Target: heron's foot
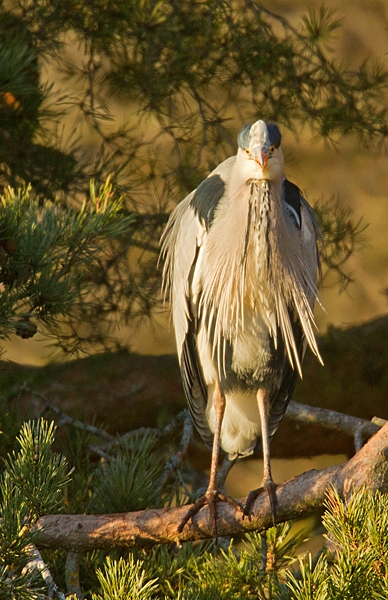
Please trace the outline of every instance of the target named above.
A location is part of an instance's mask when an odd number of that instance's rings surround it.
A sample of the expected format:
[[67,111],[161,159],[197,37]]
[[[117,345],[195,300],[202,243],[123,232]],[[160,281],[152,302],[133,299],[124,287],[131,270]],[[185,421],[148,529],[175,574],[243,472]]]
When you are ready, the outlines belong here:
[[216,490],[207,490],[205,494],[199,498],[195,502],[188,511],[177,528],[179,534],[181,533],[188,522],[191,519],[197,514],[202,507],[207,505],[209,508],[212,526],[212,533],[214,537],[217,537],[217,502],[220,501],[226,502],[243,513],[245,512],[243,506],[231,497],[224,494],[219,490],[215,489]]
[[249,520],[251,520],[251,512],[252,506],[254,502],[259,495],[265,491],[267,491],[269,497],[273,524],[275,527],[276,523],[276,510],[277,504],[276,489],[276,485],[272,479],[263,480],[261,487],[251,491],[248,496],[246,502],[244,506],[244,516],[248,516]]

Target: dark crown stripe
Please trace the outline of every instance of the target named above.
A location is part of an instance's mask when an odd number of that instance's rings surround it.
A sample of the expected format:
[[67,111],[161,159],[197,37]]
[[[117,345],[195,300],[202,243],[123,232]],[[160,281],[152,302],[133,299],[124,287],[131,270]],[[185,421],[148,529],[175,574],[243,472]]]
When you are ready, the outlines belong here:
[[281,141],[281,134],[278,125],[274,123],[266,123],[268,131],[271,144],[275,146],[277,149],[280,145]]

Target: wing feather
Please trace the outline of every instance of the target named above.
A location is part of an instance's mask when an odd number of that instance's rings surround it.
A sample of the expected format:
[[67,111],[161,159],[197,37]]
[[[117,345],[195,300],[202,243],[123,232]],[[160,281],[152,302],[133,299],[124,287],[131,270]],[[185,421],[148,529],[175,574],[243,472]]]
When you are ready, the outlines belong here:
[[203,440],[208,447],[212,448],[213,435],[209,428],[206,416],[206,410],[208,393],[202,370],[198,358],[196,328],[194,317],[188,321],[188,331],[185,337],[182,347],[182,352],[180,358],[180,365],[183,387],[193,421]]
[[164,262],[162,290],[165,298],[170,300],[178,354],[184,390],[191,414],[196,427],[207,445],[211,446],[213,437],[206,420],[206,409],[208,397],[208,391],[199,358],[197,343],[200,323],[198,318],[197,307],[201,291],[198,273],[200,269],[201,249],[212,223],[217,204],[222,199],[227,179],[235,157],[231,157],[219,165],[197,188],[178,204],[171,215],[161,240],[161,257]]
[[205,443],[211,446],[212,440],[212,435],[206,421],[205,415],[207,400],[207,388],[199,361],[197,346],[198,320],[193,312],[191,298],[192,294],[191,285],[203,236],[206,235],[206,224],[202,222],[191,203],[195,192],[191,192],[173,211],[161,240],[162,247],[160,256],[164,259],[163,278],[163,294],[170,299],[179,361],[184,391],[193,420]]
[[[306,293],[311,309],[317,296],[314,290],[320,268],[320,264],[317,240],[322,236],[313,210],[296,186],[285,180],[286,185],[282,187],[287,210],[291,207],[289,224],[300,231],[303,255],[308,268],[309,275],[314,287],[307,286]],[[278,428],[291,398],[298,378],[298,372],[286,358],[282,367],[283,374],[282,381],[279,389],[270,400],[269,429],[271,438]],[[292,328],[293,338],[295,342],[295,349],[301,365],[307,345],[306,334],[299,319],[290,308],[285,308],[289,317],[288,322]],[[318,351],[317,356],[321,358]]]

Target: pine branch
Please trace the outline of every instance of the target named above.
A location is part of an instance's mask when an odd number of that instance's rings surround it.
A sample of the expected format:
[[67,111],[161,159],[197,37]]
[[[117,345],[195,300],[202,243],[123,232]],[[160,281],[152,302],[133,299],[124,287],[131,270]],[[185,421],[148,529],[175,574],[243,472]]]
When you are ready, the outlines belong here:
[[79,559],[79,552],[71,550],[67,554],[66,558],[65,571],[65,575],[67,590],[70,594],[74,594],[78,598],[83,598],[81,590],[79,568],[80,570]]
[[53,412],[56,416],[60,418],[60,422],[56,426],[65,425],[69,425],[82,430],[90,434],[101,438],[108,442],[115,443],[117,438],[102,429],[79,421],[71,417],[66,413],[51,403],[46,397],[30,388],[27,385],[25,381],[23,385],[20,389],[21,394],[27,393],[39,398],[44,404],[44,408]]
[[310,406],[293,401],[290,401],[286,413],[286,417],[299,422],[319,424],[324,427],[344,433],[354,437],[355,447],[356,453],[360,450],[364,440],[373,435],[380,429],[379,425],[374,422],[359,418],[349,415],[328,409]]
[[[188,523],[180,537],[177,533],[177,526],[187,511],[189,506],[175,508],[140,511],[131,513],[96,515],[51,515],[41,518],[36,525],[38,547],[47,548],[76,548],[84,550],[99,548],[128,547],[142,547],[163,543],[195,541],[212,537],[212,528],[207,507],[202,509],[195,518],[194,523]],[[352,492],[365,486],[369,490],[388,491],[388,473],[386,457],[388,453],[388,424],[386,424],[360,451],[344,464],[320,470],[311,470],[277,487],[277,523],[304,516],[322,509],[328,488],[335,488],[346,500]],[[251,519],[243,519],[242,514],[226,503],[220,503],[218,507],[218,536],[240,535],[246,532],[261,531],[272,526],[272,517],[267,494],[263,493],[256,500],[252,508]]]
[[29,544],[26,549],[29,552],[31,559],[26,566],[26,570],[29,571],[38,570],[42,577],[48,589],[47,594],[47,598],[51,599],[55,596],[60,600],[65,600],[65,595],[60,591],[51,574],[39,551],[34,544]]

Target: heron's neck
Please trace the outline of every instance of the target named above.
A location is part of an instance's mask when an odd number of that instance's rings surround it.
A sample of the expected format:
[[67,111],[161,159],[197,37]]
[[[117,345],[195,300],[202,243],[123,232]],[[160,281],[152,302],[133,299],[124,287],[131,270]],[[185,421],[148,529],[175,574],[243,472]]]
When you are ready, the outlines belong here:
[[252,264],[248,266],[253,280],[261,279],[268,280],[268,271],[271,267],[271,259],[279,250],[278,237],[287,237],[288,233],[281,205],[281,181],[272,182],[265,180],[253,180],[249,182],[250,186],[247,226],[245,238],[247,256]]
[[270,265],[270,257],[277,249],[269,246],[270,227],[272,217],[275,221],[285,217],[277,213],[281,210],[281,182],[270,182],[256,179],[245,181],[233,192],[229,187],[227,200],[217,208],[217,216],[210,230],[202,260],[203,277],[202,304],[208,311],[211,306],[216,318],[217,325],[224,333],[231,328],[238,330],[243,319],[244,307],[249,308],[263,303],[268,304],[267,295],[272,298],[272,293],[267,284]]
[[202,292],[200,310],[214,332],[215,343],[223,338],[232,339],[244,331],[247,315],[252,314],[263,320],[276,344],[280,329],[291,365],[300,368],[297,343],[294,338],[292,323],[297,312],[307,339],[314,339],[313,318],[307,295],[309,277],[307,264],[303,255],[299,232],[286,223],[281,200],[281,183],[255,179],[246,182],[218,208],[217,218],[211,228],[203,253],[201,267]]

